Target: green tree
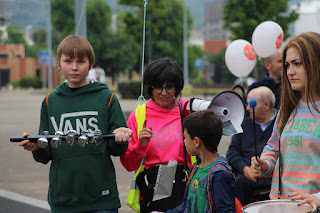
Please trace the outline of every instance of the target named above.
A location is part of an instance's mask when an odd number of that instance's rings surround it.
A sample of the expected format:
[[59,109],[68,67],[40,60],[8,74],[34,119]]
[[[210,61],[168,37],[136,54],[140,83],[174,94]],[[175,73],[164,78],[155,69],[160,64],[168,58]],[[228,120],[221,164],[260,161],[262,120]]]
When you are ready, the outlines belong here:
[[37,30],[32,33],[32,38],[34,42],[38,45],[40,44],[42,45],[46,45],[47,41],[47,30],[44,28],[38,28]]
[[5,44],[25,44],[25,37],[24,35],[17,27],[13,26],[8,26],[7,29],[8,38],[5,40]]
[[92,0],[87,2],[87,22],[88,34],[90,35],[91,32],[94,32],[94,34],[103,34],[102,36],[109,36],[104,34],[108,32],[109,34],[110,30],[112,11],[109,5],[107,5],[105,0],[96,0],[92,1]]
[[139,55],[139,45],[134,40],[133,36],[125,34],[120,31],[114,33],[111,29],[111,22],[112,12],[110,7],[106,4],[104,0],[97,0],[88,2],[87,11],[87,19],[88,23],[95,23],[93,24],[88,24],[88,39],[92,44],[94,48],[96,57],[96,63],[105,69],[110,68],[112,69],[113,73],[123,72],[123,71],[127,70],[131,71],[134,65],[137,64],[137,60]]
[[2,31],[0,31],[0,44],[4,43],[4,40],[2,39],[4,32]]
[[[114,32],[111,30],[112,14],[112,10],[105,0],[89,0],[86,5],[87,27],[87,36],[95,52],[95,64],[105,69],[111,67],[114,73],[132,69],[133,65],[137,63],[139,52],[139,46],[131,35],[126,35],[120,32]],[[55,50],[62,39],[68,35],[75,34],[74,14],[74,1],[55,0],[51,2],[53,30],[53,39],[55,39],[54,48]]]
[[23,44],[25,48],[25,56],[28,57],[37,57],[38,51],[37,53],[37,48],[36,46],[32,46],[30,45],[26,42],[24,34],[15,26],[8,26],[7,29],[8,38],[3,41],[4,44]]
[[111,50],[109,47],[109,43],[111,43],[110,39],[112,39],[112,34],[110,30],[111,18],[112,13],[111,8],[107,5],[105,1],[101,0],[93,1],[88,2],[87,7],[87,29],[88,39],[94,48],[96,64],[105,69],[106,63],[105,53]]
[[288,13],[288,0],[280,0],[276,1],[264,0],[228,0],[225,5],[223,10],[224,14],[224,27],[232,32],[231,40],[244,39],[250,42],[252,38],[253,31],[259,24],[265,21],[273,21],[279,24],[282,28],[284,32],[284,38],[287,38],[289,36],[288,29],[288,25],[293,22],[299,17],[295,10],[289,11]]
[[217,83],[228,83],[232,82],[236,80],[236,78],[228,69],[225,63],[225,54],[226,48],[222,48],[218,53],[214,54],[210,54],[208,57],[208,61],[213,64],[215,72],[214,77],[214,82]]
[[[146,41],[145,62],[150,62],[151,60],[167,56],[175,58],[180,64],[182,67],[183,61],[183,2],[176,0],[162,0],[160,1],[151,1],[147,4],[146,25]],[[141,43],[143,30],[144,1],[120,0],[120,4],[131,6],[131,9],[121,13],[121,23],[123,23],[123,31],[128,34],[133,35],[137,43]],[[192,21],[190,13],[188,10],[187,18],[188,28],[190,28]],[[192,66],[189,71],[192,72]]]
[[127,70],[131,73],[134,67],[138,63],[138,59],[140,48],[140,46],[134,41],[133,37],[126,34],[120,33],[114,33],[110,35],[110,37],[105,39],[105,44],[104,51],[101,52],[101,56],[97,56],[102,58],[101,63],[105,69],[109,66],[112,68],[113,73],[123,72]]
[[65,37],[72,34],[75,34],[75,26],[74,22],[75,20],[74,15],[75,17],[74,8],[74,0],[70,0],[66,1],[62,0],[51,0],[51,20],[53,28],[52,31],[53,45],[52,43],[53,49],[56,49],[61,40]]
[[190,73],[189,72],[190,79],[195,79],[198,75],[198,68],[195,67],[195,60],[200,58],[201,59],[202,59],[204,54],[202,48],[201,48],[198,46],[193,45],[189,45],[188,50],[189,67]]
[[35,57],[39,57],[37,55],[40,50],[47,50],[47,30],[44,28],[38,28],[37,30],[32,33],[32,38],[35,43],[34,47],[36,55]]

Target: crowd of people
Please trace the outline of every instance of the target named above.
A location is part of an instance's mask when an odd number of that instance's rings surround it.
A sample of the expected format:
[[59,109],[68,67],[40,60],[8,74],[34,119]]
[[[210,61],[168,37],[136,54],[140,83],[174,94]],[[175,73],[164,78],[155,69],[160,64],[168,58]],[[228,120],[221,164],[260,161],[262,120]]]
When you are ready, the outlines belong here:
[[[52,212],[114,213],[119,211],[120,203],[116,180],[116,175],[111,156],[120,156],[122,165],[130,172],[139,170],[135,180],[142,192],[135,190],[138,194],[138,212],[241,212],[241,206],[260,200],[279,199],[301,200],[299,205],[309,203],[315,212],[320,205],[320,165],[317,161],[320,154],[320,33],[308,32],[292,38],[286,45],[264,61],[265,66],[269,72],[266,78],[250,87],[246,96],[246,102],[256,99],[256,106],[247,106],[248,115],[242,123],[243,132],[233,136],[225,158],[217,151],[222,134],[222,123],[220,117],[211,110],[203,110],[186,114],[182,107],[187,102],[180,97],[184,86],[183,73],[176,60],[168,57],[155,60],[148,65],[143,76],[144,91],[149,99],[134,110],[126,122],[116,95],[104,84],[87,80],[88,71],[94,66],[94,52],[90,43],[82,37],[74,35],[66,37],[59,45],[57,51],[57,63],[66,81],[45,97],[42,103],[39,134],[46,130],[53,134],[59,130],[65,134],[74,129],[77,134],[81,134],[84,126],[91,132],[101,131],[102,134],[114,133],[115,139],[104,139],[102,143],[89,143],[85,146],[77,143],[62,143],[57,147],[50,145],[43,147],[26,139],[18,144],[26,150],[31,151],[35,160],[45,164],[50,163],[48,199]],[[170,193],[164,197],[155,199],[154,194],[160,190],[161,186],[171,186]],[[159,177],[162,170],[171,172],[166,173],[168,180],[164,185]],[[261,189],[266,190],[271,195],[259,197]],[[196,162],[191,162],[191,156],[197,156]],[[168,165],[173,166],[174,170],[166,169]],[[24,132],[24,137],[31,135]]]

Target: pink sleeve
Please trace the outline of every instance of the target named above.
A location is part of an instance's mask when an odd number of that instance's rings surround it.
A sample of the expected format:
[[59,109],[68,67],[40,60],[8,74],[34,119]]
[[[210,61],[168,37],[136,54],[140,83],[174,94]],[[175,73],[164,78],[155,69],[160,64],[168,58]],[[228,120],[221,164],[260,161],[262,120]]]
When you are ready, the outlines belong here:
[[127,122],[127,126],[132,130],[133,130],[132,139],[128,144],[128,147],[126,153],[119,157],[122,164],[126,169],[126,170],[130,172],[132,171],[136,171],[139,167],[143,157],[146,153],[147,152],[148,144],[144,145],[141,145],[138,138],[137,133],[137,125],[135,115],[135,111],[133,111],[130,115]]

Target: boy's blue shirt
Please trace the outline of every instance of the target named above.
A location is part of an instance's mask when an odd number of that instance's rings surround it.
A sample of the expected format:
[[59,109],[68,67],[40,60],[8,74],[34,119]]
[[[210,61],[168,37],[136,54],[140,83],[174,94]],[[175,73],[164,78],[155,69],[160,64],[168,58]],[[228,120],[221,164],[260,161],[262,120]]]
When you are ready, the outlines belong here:
[[[209,177],[209,190],[210,196],[214,203],[214,205],[208,201],[208,197],[205,206],[205,213],[210,213],[210,209],[212,209],[212,212],[227,213],[235,213],[235,200],[234,189],[235,177],[230,168],[225,158],[221,154],[217,153],[217,159],[213,163],[211,167],[217,166],[211,170]],[[189,190],[189,184],[185,187],[184,200],[182,204],[172,210],[166,211],[169,213],[189,213],[187,209],[187,202]],[[200,163],[198,160],[192,167],[190,171],[192,171],[194,167]],[[226,168],[221,167],[215,165],[221,165]],[[229,169],[228,170],[229,174],[227,172],[225,168]],[[194,209],[192,213],[197,212]]]

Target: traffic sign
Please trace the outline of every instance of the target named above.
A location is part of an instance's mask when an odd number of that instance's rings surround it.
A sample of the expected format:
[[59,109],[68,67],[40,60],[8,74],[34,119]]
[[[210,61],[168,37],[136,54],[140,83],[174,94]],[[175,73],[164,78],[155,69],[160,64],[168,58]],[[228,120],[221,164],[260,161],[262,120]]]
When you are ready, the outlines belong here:
[[203,63],[202,59],[196,59],[195,62],[195,67],[198,68],[202,68],[203,64]]
[[50,52],[46,50],[44,51],[39,51],[39,58],[38,56],[39,63],[44,64],[48,64],[49,62],[50,57],[49,53]]

